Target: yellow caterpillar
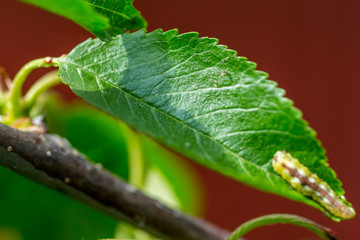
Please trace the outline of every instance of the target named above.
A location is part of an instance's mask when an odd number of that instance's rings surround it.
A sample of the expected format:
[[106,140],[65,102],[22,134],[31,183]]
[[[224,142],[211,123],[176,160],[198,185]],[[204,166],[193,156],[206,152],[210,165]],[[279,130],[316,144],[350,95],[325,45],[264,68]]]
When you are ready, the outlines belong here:
[[297,159],[293,157],[288,153],[284,151],[279,151],[275,153],[273,158],[272,163],[274,170],[292,186],[292,187],[306,196],[310,197],[316,201],[332,214],[337,217],[344,219],[349,219],[355,217],[355,212],[353,208],[349,204],[345,202],[344,196],[339,196],[332,190],[328,184],[320,179],[316,174],[311,172],[307,167],[300,163]]

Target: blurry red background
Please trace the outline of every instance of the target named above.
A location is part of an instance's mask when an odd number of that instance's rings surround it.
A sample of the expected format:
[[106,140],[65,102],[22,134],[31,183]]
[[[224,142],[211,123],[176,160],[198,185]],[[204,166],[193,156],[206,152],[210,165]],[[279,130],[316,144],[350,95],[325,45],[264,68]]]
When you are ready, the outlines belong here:
[[[287,91],[287,97],[291,98],[317,132],[319,137],[327,151],[330,165],[336,171],[344,186],[348,200],[353,203],[356,210],[360,211],[359,174],[360,163],[358,155],[360,129],[359,125],[360,87],[359,71],[360,41],[360,1],[350,1],[320,1],[306,0],[302,1],[234,0],[215,1],[211,0],[171,0],[136,0],[135,5],[149,22],[149,31],[159,28],[166,30],[178,28],[180,33],[196,30],[200,35],[218,38],[220,42],[258,64],[258,69],[270,73],[270,79],[277,81],[280,87]],[[23,64],[35,58],[47,56],[58,56],[69,51],[76,45],[92,35],[70,21],[16,1],[4,1],[0,2],[0,64],[13,76]],[[360,239],[360,217],[340,223],[333,222],[325,217],[318,211],[302,204],[258,191],[197,165],[193,164],[202,177],[206,191],[206,218],[211,221],[225,228],[232,229],[248,219],[270,213],[294,213],[310,218],[334,229],[340,239]],[[259,229],[247,235],[247,239],[275,239],[279,240],[302,239],[318,239],[305,230],[289,226],[278,226]],[[66,87],[62,85],[61,89],[70,94]]]

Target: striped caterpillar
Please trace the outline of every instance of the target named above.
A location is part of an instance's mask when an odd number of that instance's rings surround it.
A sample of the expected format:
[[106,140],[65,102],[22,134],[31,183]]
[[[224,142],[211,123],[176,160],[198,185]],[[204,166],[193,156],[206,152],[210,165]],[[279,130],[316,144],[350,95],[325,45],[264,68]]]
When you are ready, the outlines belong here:
[[307,167],[300,163],[297,159],[293,157],[288,153],[284,151],[279,151],[275,153],[273,158],[272,163],[274,170],[284,179],[295,189],[304,195],[310,197],[316,201],[320,204],[333,215],[342,219],[349,219],[355,217],[355,212],[349,203],[348,204],[343,196],[337,196],[335,192],[330,187],[327,183],[321,180],[316,174],[311,172]]

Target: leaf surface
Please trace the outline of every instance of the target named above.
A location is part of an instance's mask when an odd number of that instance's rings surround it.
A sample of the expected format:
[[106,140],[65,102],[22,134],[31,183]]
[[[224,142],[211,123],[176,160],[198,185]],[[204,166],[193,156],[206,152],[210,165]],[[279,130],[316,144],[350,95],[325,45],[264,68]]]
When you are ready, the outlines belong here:
[[96,36],[104,40],[110,40],[112,36],[122,33],[127,30],[135,30],[146,27],[146,22],[141,15],[139,11],[136,10],[132,4],[132,0],[74,0],[21,0],[21,1],[34,5],[43,9],[64,17],[70,19]]
[[77,94],[90,103],[115,116],[167,146],[209,167],[259,189],[300,201],[325,211],[319,204],[292,189],[272,168],[271,159],[276,151],[285,149],[331,186],[339,195],[343,194],[340,181],[336,178],[335,174],[326,164],[325,152],[320,143],[315,137],[315,133],[302,118],[301,112],[293,107],[292,101],[283,97],[284,90],[277,88],[275,82],[268,80],[268,74],[256,70],[256,65],[243,57],[237,57],[236,52],[218,44],[217,39],[199,38],[197,33],[178,34],[176,30],[165,32],[159,30],[149,33],[142,31],[118,36],[109,43],[105,43],[98,40],[88,40],[79,45],[60,62],[60,77]]

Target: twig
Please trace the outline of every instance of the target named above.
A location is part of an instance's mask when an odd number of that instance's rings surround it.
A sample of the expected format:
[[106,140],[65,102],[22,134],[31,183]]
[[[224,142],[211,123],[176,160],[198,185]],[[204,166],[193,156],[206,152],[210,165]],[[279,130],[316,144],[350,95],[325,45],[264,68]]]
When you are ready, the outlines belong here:
[[229,232],[202,220],[196,218],[171,209],[164,206],[157,201],[146,196],[116,176],[89,161],[82,155],[71,147],[66,140],[54,135],[32,132],[23,132],[0,124],[0,164],[26,177],[77,199],[118,220],[125,221],[164,239],[185,240],[224,240],[229,236]]

